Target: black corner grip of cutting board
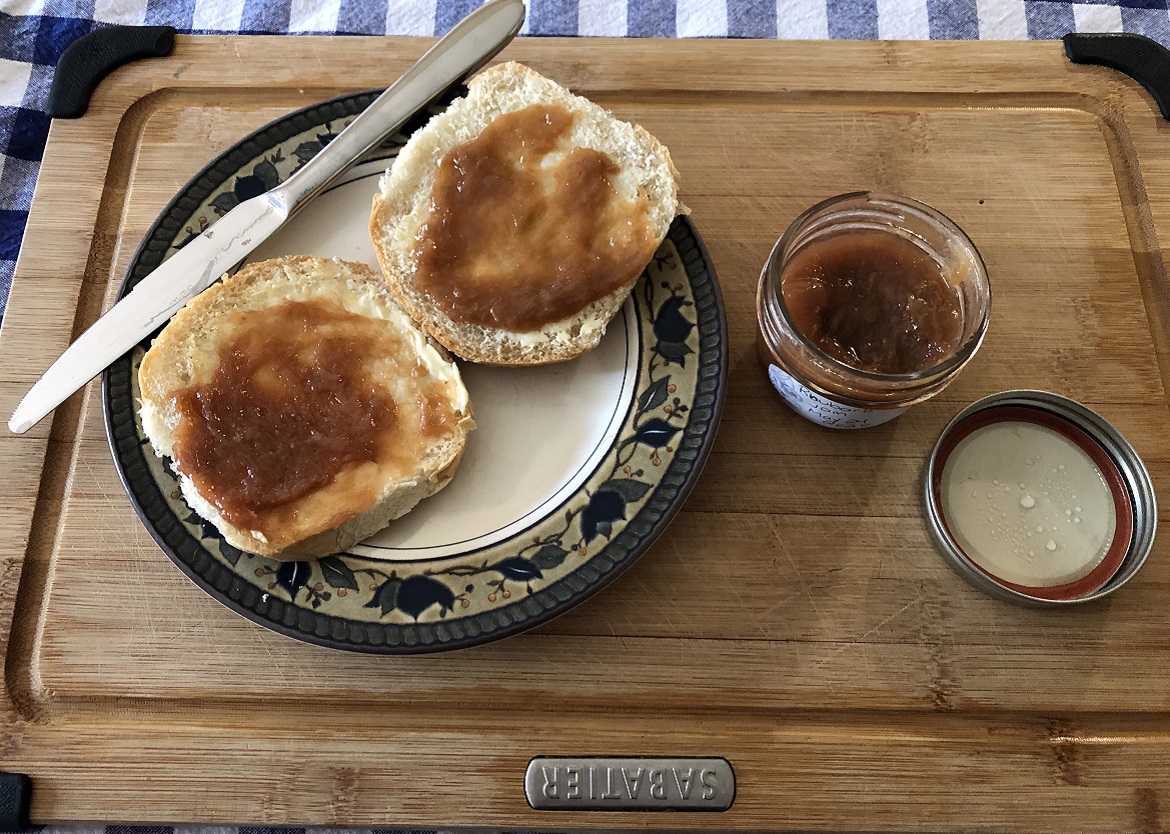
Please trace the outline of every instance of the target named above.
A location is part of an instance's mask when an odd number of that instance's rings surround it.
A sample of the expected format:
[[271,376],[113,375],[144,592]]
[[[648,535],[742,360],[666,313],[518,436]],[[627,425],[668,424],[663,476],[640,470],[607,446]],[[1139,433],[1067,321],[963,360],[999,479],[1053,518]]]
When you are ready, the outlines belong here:
[[1063,40],[1067,56],[1074,63],[1099,65],[1111,68],[1126,74],[1141,84],[1154,99],[1164,119],[1170,120],[1170,51],[1156,41],[1142,35],[1117,33],[1105,34],[1071,33],[1064,36]]
[[32,829],[29,820],[32,784],[30,778],[23,774],[0,771],[0,832],[24,832]]
[[47,113],[52,118],[79,118],[86,112],[91,95],[102,79],[115,69],[129,62],[143,58],[167,56],[174,49],[175,29],[169,26],[110,26],[97,29],[81,37],[64,50],[56,67],[48,98]]

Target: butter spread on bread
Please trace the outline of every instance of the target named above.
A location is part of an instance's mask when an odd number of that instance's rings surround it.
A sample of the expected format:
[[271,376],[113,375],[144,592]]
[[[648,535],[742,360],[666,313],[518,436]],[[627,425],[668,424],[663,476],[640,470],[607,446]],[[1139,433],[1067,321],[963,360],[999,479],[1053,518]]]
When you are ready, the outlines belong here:
[[192,300],[155,340],[139,368],[143,427],[157,453],[173,458],[187,502],[238,548],[261,555],[294,558],[336,552],[362,540],[446,485],[453,475],[472,424],[468,399],[457,368],[401,311],[378,276],[366,265],[298,256],[252,264]]
[[642,128],[615,119],[596,104],[575,95],[520,64],[494,66],[470,81],[468,93],[414,134],[381,181],[371,216],[371,234],[386,281],[405,309],[435,339],[466,359],[492,364],[540,364],[570,359],[595,346],[666,234],[677,211],[677,176],[666,148]]

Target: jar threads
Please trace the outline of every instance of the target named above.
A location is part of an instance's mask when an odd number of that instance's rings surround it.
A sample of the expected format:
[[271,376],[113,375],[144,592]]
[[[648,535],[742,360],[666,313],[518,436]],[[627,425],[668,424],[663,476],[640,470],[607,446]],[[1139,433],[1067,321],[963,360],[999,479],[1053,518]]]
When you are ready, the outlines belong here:
[[[773,386],[787,403],[804,416],[820,424],[837,428],[860,428],[884,423],[941,391],[972,358],[981,344],[988,326],[991,295],[985,267],[976,247],[956,224],[930,207],[902,196],[857,192],[834,197],[812,206],[792,223],[773,249],[761,274],[757,298],[760,351]],[[811,246],[854,240],[860,235],[897,237],[896,244],[905,250],[907,242],[936,266],[954,292],[960,321],[955,347],[923,368],[897,373],[885,373],[851,365],[831,355],[798,325],[785,293],[785,278],[791,279],[791,268]],[[885,320],[874,323],[877,329],[887,325]]]

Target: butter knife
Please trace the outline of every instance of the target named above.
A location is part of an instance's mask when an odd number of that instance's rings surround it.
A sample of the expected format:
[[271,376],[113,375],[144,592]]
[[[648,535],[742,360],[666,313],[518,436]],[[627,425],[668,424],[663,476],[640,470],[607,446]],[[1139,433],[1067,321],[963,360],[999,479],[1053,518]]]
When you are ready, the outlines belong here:
[[311,200],[370,149],[374,148],[448,88],[485,64],[510,42],[522,26],[526,11],[523,0],[490,0],[456,25],[323,149],[282,184],[263,194],[242,202],[165,261],[100,318],[59,357],[23,398],[7,424],[13,433],[24,433],[78,389],[169,319],[193,297],[207,288],[284,224],[295,211]]

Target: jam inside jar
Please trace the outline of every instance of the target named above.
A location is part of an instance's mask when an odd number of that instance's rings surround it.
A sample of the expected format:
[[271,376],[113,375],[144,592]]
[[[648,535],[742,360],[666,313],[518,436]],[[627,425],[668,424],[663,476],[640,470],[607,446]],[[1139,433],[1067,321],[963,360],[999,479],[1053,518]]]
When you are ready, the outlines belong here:
[[860,192],[833,197],[810,208],[792,224],[774,248],[762,272],[757,300],[760,352],[773,385],[788,404],[815,423],[836,428],[862,428],[886,422],[942,390],[976,353],[989,324],[990,292],[985,267],[974,245],[953,222],[927,205],[899,196]]

